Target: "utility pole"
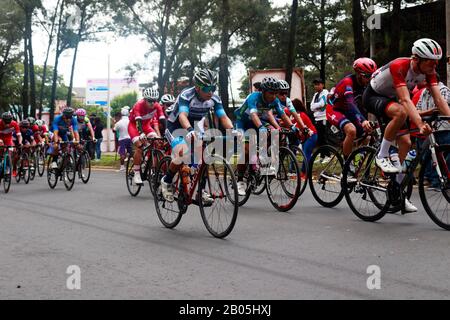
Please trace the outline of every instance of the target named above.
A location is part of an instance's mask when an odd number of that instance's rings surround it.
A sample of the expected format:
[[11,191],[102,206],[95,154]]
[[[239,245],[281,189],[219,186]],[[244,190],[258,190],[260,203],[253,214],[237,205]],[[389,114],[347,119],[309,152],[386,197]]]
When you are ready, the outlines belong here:
[[108,52],[108,82],[107,101],[107,135],[106,133],[107,139],[107,144],[106,149],[107,147],[107,152],[110,152],[110,137],[111,117],[111,107],[110,100],[111,96],[110,94],[111,90],[110,77],[110,55]]

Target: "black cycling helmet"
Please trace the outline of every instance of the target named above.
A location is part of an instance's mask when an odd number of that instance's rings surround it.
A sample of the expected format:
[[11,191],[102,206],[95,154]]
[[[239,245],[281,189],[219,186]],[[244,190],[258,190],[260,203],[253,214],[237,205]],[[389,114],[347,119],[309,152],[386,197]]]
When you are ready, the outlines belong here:
[[213,71],[208,69],[203,69],[195,73],[193,80],[195,85],[201,87],[216,86],[218,77],[216,72]]
[[31,124],[30,123],[29,121],[25,119],[26,120],[21,121],[20,123],[20,127],[27,128],[29,128]]
[[280,84],[278,80],[276,78],[272,77],[265,77],[262,81],[260,87],[262,91],[278,91],[280,88]]
[[4,123],[9,124],[13,121],[13,117],[11,113],[9,112],[4,112],[1,117],[1,119],[2,119]]
[[68,118],[72,118],[74,114],[74,109],[70,107],[68,107],[64,109],[62,113],[64,117]]

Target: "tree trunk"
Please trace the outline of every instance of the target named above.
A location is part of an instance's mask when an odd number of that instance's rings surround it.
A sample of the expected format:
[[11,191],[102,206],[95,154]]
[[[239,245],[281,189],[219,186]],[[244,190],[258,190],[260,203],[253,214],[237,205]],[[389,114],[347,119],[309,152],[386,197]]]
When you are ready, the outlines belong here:
[[291,81],[292,83],[292,75],[295,64],[295,40],[298,21],[297,11],[298,9],[298,0],[293,0],[291,12],[291,18],[290,33],[288,49],[288,56],[286,66],[286,75],[285,79],[289,84],[292,88]]
[[221,12],[223,17],[223,21],[221,35],[221,50],[219,62],[219,88],[220,94],[224,108],[227,114],[229,114],[229,100],[228,87],[229,83],[228,70],[229,62],[228,58],[229,42],[229,18],[230,7],[229,0],[222,0],[222,8]]
[[399,46],[400,42],[401,24],[400,14],[401,10],[401,0],[394,0],[393,3],[393,10],[391,16],[391,27],[390,40],[389,52],[391,60],[396,59],[399,55]]
[[352,21],[354,41],[355,53],[355,59],[362,57],[364,57],[365,53],[365,49],[363,31],[363,17],[362,13],[360,0],[352,0],[352,17],[353,17]]
[[52,86],[50,104],[50,123],[52,123],[54,118],[55,111],[56,105],[55,106],[56,96],[57,82],[57,78],[58,72],[57,74],[58,67],[59,57],[61,53],[60,45],[61,39],[61,30],[62,18],[64,9],[65,1],[63,0],[61,4],[60,10],[58,27],[56,48],[55,61],[53,73]]
[[23,113],[24,117],[28,117],[29,95],[29,73],[28,52],[28,41],[27,36],[25,31],[24,36],[24,63],[23,61],[24,71],[23,85],[22,92],[22,101]]
[[36,108],[37,104],[36,97],[36,81],[34,65],[33,49],[32,42],[32,14],[35,8],[32,8],[26,12],[27,25],[27,29],[26,33],[28,38],[28,52],[29,66],[30,88],[30,101],[31,107],[29,116],[36,117]]
[[42,118],[43,106],[44,93],[45,85],[47,81],[47,67],[50,50],[53,40],[53,33],[54,31],[56,18],[59,6],[60,0],[58,0],[57,4],[55,8],[55,12],[52,18],[51,23],[52,21],[51,29],[49,37],[49,41],[47,49],[46,56],[43,69],[42,83],[41,84],[39,100],[39,119],[41,119]]
[[320,19],[321,36],[320,37],[320,57],[321,55],[320,62],[320,78],[326,81],[325,77],[326,75],[326,38],[325,17],[325,6],[326,0],[321,0]]
[[71,106],[72,104],[72,97],[73,85],[75,70],[75,68],[77,56],[79,44],[81,40],[82,33],[84,30],[84,22],[85,22],[87,6],[83,6],[82,9],[81,16],[80,25],[77,36],[74,53],[71,72],[70,82],[68,90],[67,102],[67,106]]

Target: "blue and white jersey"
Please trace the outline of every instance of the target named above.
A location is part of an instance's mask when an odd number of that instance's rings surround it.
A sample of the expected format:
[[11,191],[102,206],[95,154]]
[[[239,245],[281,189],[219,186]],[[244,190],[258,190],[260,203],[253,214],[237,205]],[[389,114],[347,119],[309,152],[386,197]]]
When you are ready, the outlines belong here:
[[297,113],[297,112],[290,98],[288,97],[286,97],[286,101],[284,102],[280,100],[280,102],[283,107],[287,107],[290,113]]
[[226,115],[220,97],[214,94],[210,100],[205,101],[201,101],[194,87],[192,87],[183,91],[178,97],[176,103],[175,103],[173,112],[169,116],[168,121],[174,123],[178,122],[178,116],[183,112],[188,114],[188,118],[191,123],[192,124],[203,119],[208,113],[212,109],[214,109],[216,116],[220,118]]
[[282,105],[280,100],[277,97],[272,103],[268,103],[264,101],[262,92],[256,92],[249,95],[246,99],[242,106],[235,111],[236,121],[251,122],[251,113],[257,113],[261,121],[268,121],[268,111],[274,111],[278,114],[279,118],[285,114],[283,105]]

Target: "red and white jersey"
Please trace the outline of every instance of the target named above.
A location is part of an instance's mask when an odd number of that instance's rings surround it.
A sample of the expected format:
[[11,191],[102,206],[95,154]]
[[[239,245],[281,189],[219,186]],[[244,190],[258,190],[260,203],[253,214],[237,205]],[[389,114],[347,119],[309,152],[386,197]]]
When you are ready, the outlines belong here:
[[394,98],[397,96],[396,89],[403,86],[406,86],[410,92],[421,82],[426,79],[429,86],[433,86],[438,84],[437,78],[436,74],[431,75],[419,74],[415,72],[412,67],[412,58],[399,58],[392,61],[375,72],[373,76],[370,84],[374,91],[383,96]]
[[9,124],[8,125],[3,122],[4,121],[0,119],[0,138],[11,137],[13,134],[14,131],[18,136],[20,133],[20,129],[18,123],[15,121],[13,121]]
[[135,104],[135,105],[132,109],[129,116],[130,122],[134,123],[138,120],[142,120],[144,123],[149,121],[153,123],[155,118],[158,120],[166,117],[165,116],[162,107],[158,103],[154,103],[152,108],[148,108],[148,104],[145,100],[141,100]]

